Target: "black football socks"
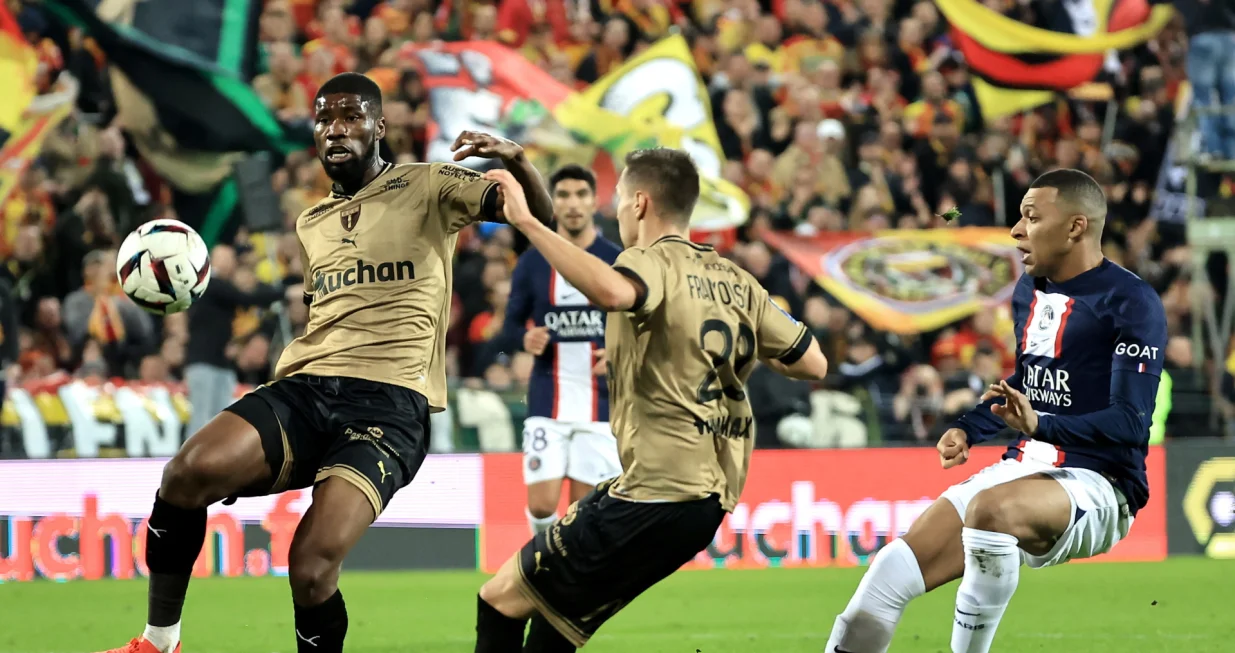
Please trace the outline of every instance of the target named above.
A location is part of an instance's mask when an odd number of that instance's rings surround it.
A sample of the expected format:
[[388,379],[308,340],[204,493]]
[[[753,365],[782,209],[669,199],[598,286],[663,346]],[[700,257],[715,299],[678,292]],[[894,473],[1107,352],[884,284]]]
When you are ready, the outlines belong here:
[[183,509],[168,503],[156,495],[146,535],[146,561],[150,574],[148,597],[148,625],[158,627],[173,626],[179,622],[193,567],[201,551],[205,539],[207,512],[205,508]]
[[329,598],[318,606],[305,607],[295,604],[295,633],[298,653],[342,653],[344,641],[348,626],[348,618],[345,604],[341,591],[337,591]]
[[475,653],[519,653],[522,647],[526,620],[510,618],[502,614],[478,595],[478,609],[476,626],[477,636]]
[[543,615],[538,613],[531,619],[526,642],[522,653],[573,653],[577,651],[576,647],[545,619]]

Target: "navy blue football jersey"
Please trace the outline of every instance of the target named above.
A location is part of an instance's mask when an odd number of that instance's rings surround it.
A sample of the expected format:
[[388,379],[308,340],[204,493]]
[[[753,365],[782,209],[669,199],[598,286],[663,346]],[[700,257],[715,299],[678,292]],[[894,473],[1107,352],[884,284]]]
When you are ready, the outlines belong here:
[[[1035,435],[1021,434],[1009,447],[1004,458],[1041,460],[1059,466],[1091,469],[1103,475],[1124,494],[1133,513],[1145,505],[1149,495],[1145,464],[1159,376],[1163,367],[1167,336],[1165,312],[1157,293],[1136,275],[1106,259],[1099,266],[1061,284],[1025,275],[1017,283],[1012,303],[1017,339],[1017,365],[1009,384],[1026,394],[1040,420]],[[990,412],[990,405],[1002,398],[983,403],[954,424],[966,431],[971,445],[992,438],[1006,425]]]
[[[535,325],[549,327],[550,341],[544,352],[536,357],[528,390],[528,415],[572,422],[609,422],[608,391],[606,377],[592,374],[596,351],[604,348],[606,314],[552,268],[542,254],[530,248],[520,258],[513,273],[511,293],[503,327],[503,336],[516,349],[521,348],[527,322],[531,319]],[[586,251],[613,265],[622,249],[614,243],[598,235]]]

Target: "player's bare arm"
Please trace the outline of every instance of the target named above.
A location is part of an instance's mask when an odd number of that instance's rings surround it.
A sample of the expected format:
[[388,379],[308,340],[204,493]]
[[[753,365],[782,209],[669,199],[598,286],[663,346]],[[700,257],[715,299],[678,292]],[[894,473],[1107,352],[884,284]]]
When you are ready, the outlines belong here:
[[[522,146],[510,140],[476,131],[463,131],[450,148],[455,152],[454,161],[458,162],[473,156],[490,159],[499,158],[525,195],[525,205],[536,220],[545,225],[551,224],[553,219],[553,202],[539,172],[526,156]],[[499,207],[499,215],[509,220],[503,207]]]
[[808,381],[821,381],[826,376],[828,369],[828,362],[819,345],[817,340],[812,339],[806,353],[798,360],[788,365],[778,360],[767,358],[761,358],[760,361],[778,373],[789,378]]
[[581,250],[542,223],[530,210],[523,187],[509,171],[493,170],[486,173],[484,177],[500,184],[505,200],[505,216],[508,223],[526,235],[530,242],[559,273],[594,304],[609,312],[629,310],[636,305],[642,289],[633,281],[596,256]]

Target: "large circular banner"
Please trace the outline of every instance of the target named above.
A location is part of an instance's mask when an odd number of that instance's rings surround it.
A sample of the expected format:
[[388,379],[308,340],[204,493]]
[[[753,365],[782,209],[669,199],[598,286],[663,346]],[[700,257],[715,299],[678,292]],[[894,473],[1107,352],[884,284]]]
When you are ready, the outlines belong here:
[[926,230],[891,230],[872,234],[853,232],[826,233],[811,237],[777,233],[767,235],[765,239],[839,301],[876,329],[905,334],[935,330],[964,318],[985,307],[1008,301],[1024,269],[1014,242],[1006,230],[997,228],[961,228]]

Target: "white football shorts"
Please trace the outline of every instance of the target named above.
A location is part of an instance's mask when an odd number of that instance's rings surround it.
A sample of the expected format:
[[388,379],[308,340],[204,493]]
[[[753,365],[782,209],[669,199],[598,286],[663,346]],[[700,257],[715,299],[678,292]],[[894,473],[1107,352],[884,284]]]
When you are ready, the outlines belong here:
[[524,463],[523,470],[524,482],[528,485],[544,481],[568,478],[594,486],[621,474],[621,467],[616,441],[608,422],[566,422],[543,417],[529,417],[524,422],[523,441]]
[[945,490],[941,496],[951,502],[963,519],[970,501],[982,490],[1034,474],[1045,474],[1059,482],[1072,500],[1072,521],[1050,552],[1043,556],[1033,556],[1022,551],[1022,561],[1033,569],[1060,564],[1073,559],[1089,558],[1107,552],[1126,536],[1133,522],[1124,495],[1100,474],[1089,469],[1057,467],[1043,459],[1055,460],[1057,451],[1053,445],[1032,440],[1027,443],[1022,460],[1006,459],[983,469],[968,479]]

